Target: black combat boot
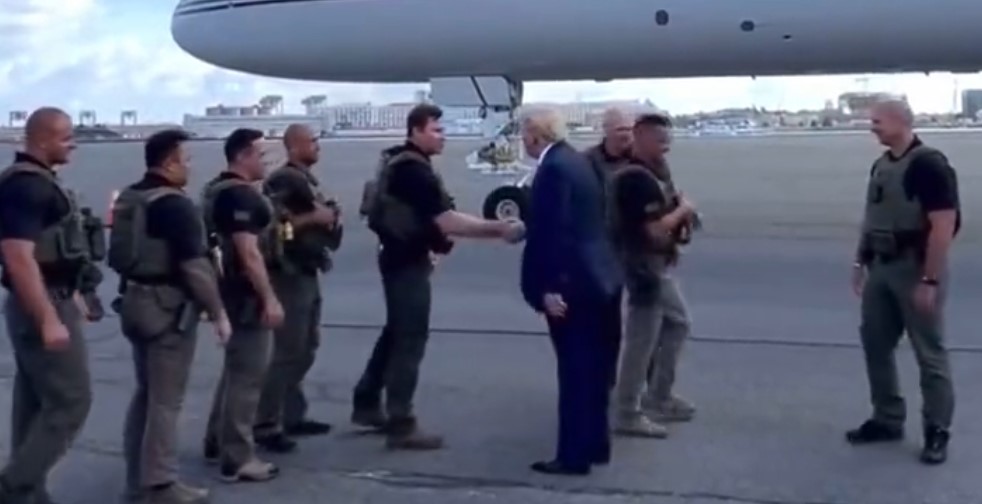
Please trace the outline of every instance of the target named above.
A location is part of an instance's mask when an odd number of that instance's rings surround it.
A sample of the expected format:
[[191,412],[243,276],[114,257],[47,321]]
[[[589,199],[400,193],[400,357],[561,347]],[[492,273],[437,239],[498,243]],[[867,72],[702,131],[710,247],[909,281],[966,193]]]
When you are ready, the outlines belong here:
[[920,457],[921,462],[931,465],[936,465],[944,463],[947,458],[947,449],[950,438],[950,433],[945,429],[935,426],[927,426],[924,430],[924,445]]
[[330,433],[333,427],[330,423],[317,421],[309,419],[303,419],[295,424],[285,426],[285,433],[289,436],[294,436],[298,437],[326,435]]
[[898,441],[904,439],[904,432],[902,428],[898,427],[890,426],[876,420],[870,419],[863,423],[859,428],[851,430],[846,433],[846,438],[849,443],[855,445]]
[[297,448],[297,442],[291,439],[283,433],[273,433],[260,436],[254,436],[256,444],[265,450],[272,453],[289,453],[294,452]]

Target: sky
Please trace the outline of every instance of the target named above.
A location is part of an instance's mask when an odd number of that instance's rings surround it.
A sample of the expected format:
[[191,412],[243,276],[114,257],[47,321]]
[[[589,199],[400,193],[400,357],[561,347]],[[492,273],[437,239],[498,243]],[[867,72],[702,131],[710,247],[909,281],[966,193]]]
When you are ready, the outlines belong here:
[[[312,94],[327,94],[331,103],[372,101],[378,103],[410,100],[420,84],[344,84],[290,81],[251,76],[215,68],[184,53],[170,38],[170,17],[177,0],[0,0],[0,121],[5,120],[9,110],[29,110],[44,105],[59,106],[76,114],[80,110],[95,110],[101,121],[110,122],[123,110],[138,109],[141,121],[179,121],[185,112],[198,113],[211,104],[248,105],[269,94],[283,95],[286,111],[299,111],[302,97]],[[818,109],[842,92],[867,90],[906,93],[914,109],[926,112],[952,111],[956,89],[982,87],[981,75],[901,75],[747,78],[669,79],[617,81],[606,83],[584,82],[528,83],[525,88],[525,101],[588,101],[614,99],[649,99],[657,106],[676,114],[733,107],[755,106],[773,109]]]

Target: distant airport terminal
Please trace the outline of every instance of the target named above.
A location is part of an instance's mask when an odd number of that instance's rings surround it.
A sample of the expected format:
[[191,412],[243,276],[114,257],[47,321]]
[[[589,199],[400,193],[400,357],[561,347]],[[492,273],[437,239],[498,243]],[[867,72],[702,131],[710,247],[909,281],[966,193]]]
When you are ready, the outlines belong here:
[[[223,138],[236,128],[247,127],[263,130],[269,137],[279,137],[290,123],[306,124],[326,137],[396,137],[402,135],[405,116],[413,106],[429,98],[426,91],[420,90],[410,102],[379,105],[368,103],[329,104],[327,95],[308,96],[301,101],[304,113],[284,113],[283,96],[272,95],[264,97],[256,104],[241,106],[214,105],[200,114],[185,114],[182,123],[141,123],[135,110],[122,111],[117,122],[100,121],[94,110],[81,111],[76,119],[80,141],[116,141],[140,139],[164,128],[181,127],[202,139]],[[696,135],[735,135],[822,129],[858,129],[867,127],[869,107],[877,101],[887,98],[907,99],[904,95],[876,92],[849,92],[827,101],[823,109],[794,111],[770,110],[755,107],[730,109],[673,117],[681,132]],[[603,110],[614,105],[641,112],[664,110],[649,101],[622,101],[535,103],[554,107],[561,111],[574,134],[598,133]],[[946,114],[922,114],[917,117],[921,126],[940,127],[969,127],[977,125],[982,111],[982,90],[963,90],[959,111]],[[481,111],[476,107],[446,107],[444,121],[449,136],[460,137],[491,136],[494,132],[485,131]],[[11,111],[6,126],[0,126],[0,141],[16,141],[21,135],[28,111]]]

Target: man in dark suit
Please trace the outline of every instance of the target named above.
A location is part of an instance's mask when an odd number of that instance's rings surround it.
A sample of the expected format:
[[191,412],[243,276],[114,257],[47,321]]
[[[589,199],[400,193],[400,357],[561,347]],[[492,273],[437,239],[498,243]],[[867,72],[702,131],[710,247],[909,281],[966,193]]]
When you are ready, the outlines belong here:
[[611,459],[608,421],[609,379],[611,373],[610,348],[617,343],[608,330],[610,309],[603,309],[615,303],[622,284],[622,275],[607,233],[601,183],[587,159],[566,142],[564,121],[555,111],[548,109],[528,110],[522,117],[522,138],[528,155],[539,158],[538,170],[532,185],[531,202],[522,267],[522,291],[526,301],[533,309],[545,315],[558,364],[559,394],[559,440],[555,460],[533,463],[532,470],[548,474],[587,475],[594,464],[606,464]]

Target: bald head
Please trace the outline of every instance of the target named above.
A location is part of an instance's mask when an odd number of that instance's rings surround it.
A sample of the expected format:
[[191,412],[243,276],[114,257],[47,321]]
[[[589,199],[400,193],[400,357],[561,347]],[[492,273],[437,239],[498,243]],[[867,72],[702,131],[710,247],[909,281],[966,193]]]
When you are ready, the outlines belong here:
[[878,102],[871,108],[871,130],[882,144],[895,149],[905,149],[913,139],[914,114],[908,103],[904,100],[891,99]]
[[603,147],[609,157],[620,158],[626,156],[630,151],[633,139],[632,128],[635,114],[631,113],[620,107],[612,107],[605,110],[602,117],[602,127],[604,135]]
[[25,149],[28,153],[49,165],[67,164],[69,154],[75,147],[73,136],[73,127],[71,117],[64,111],[58,108],[50,107],[42,107],[30,114],[25,125]]
[[25,135],[29,143],[33,139],[38,139],[50,134],[59,125],[58,123],[66,121],[71,122],[70,116],[61,109],[52,107],[44,107],[38,109],[31,113],[26,122],[25,127]]
[[310,167],[317,163],[319,159],[319,150],[318,137],[314,132],[312,128],[304,124],[295,123],[288,126],[284,133],[283,141],[290,163],[302,167]]
[[633,125],[634,114],[627,111],[620,107],[612,107],[605,110],[602,116],[602,126],[605,132],[625,125],[629,130]]
[[911,108],[907,102],[903,100],[890,99],[882,101],[875,104],[873,108],[873,115],[888,118],[904,124],[912,129],[914,122],[914,114]]

